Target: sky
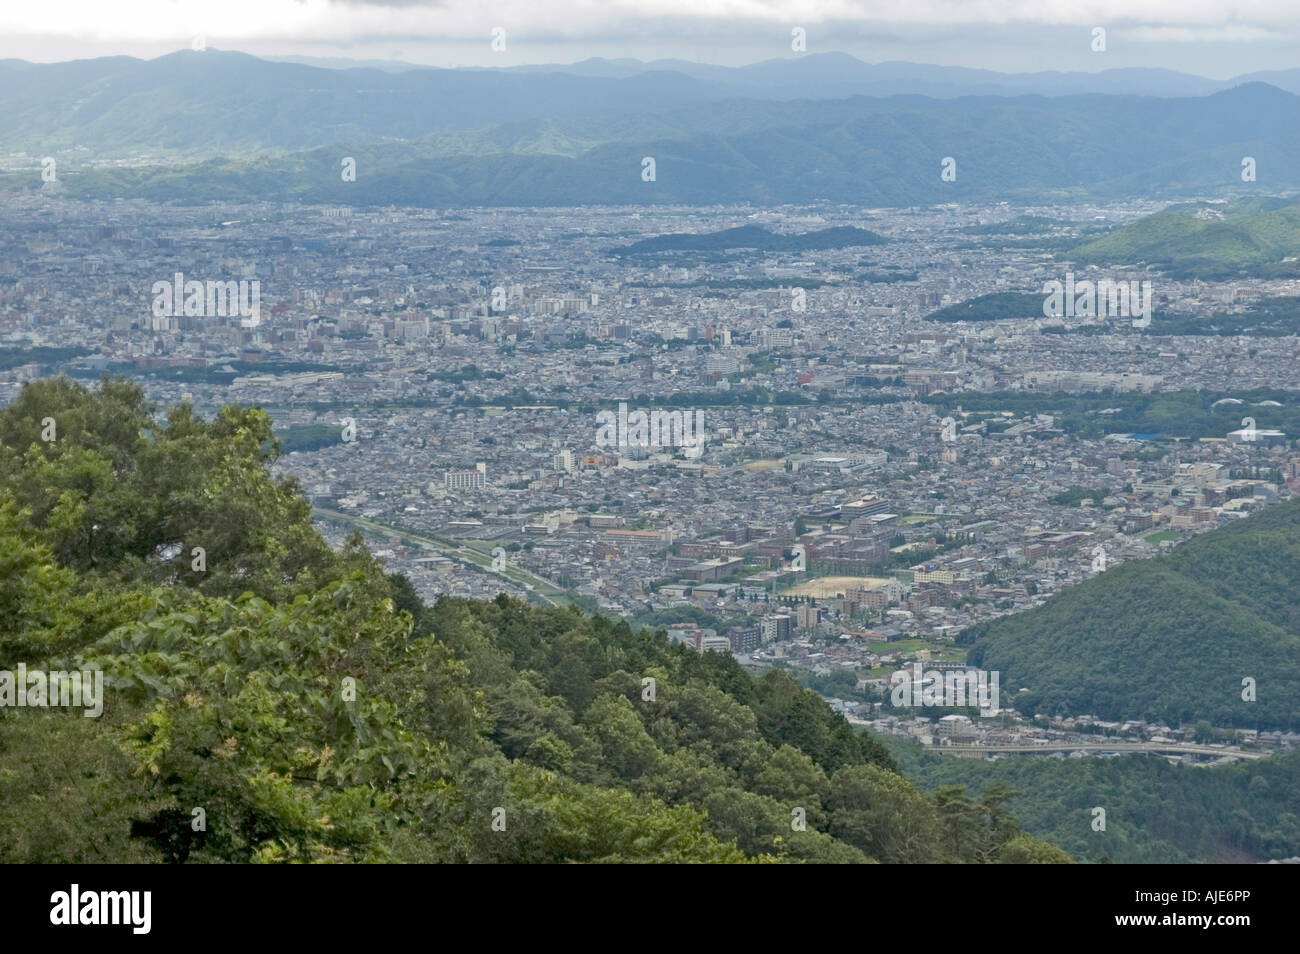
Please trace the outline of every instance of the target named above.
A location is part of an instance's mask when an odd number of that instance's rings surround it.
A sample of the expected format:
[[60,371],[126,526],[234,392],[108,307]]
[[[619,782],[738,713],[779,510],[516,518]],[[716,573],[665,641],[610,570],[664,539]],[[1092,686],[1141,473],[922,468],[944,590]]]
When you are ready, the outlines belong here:
[[[906,61],[1017,72],[1158,67],[1222,79],[1259,70],[1300,68],[1300,0],[499,0],[0,0],[0,57],[46,62],[110,55],[150,58],[202,43],[208,47],[268,56],[302,56],[394,60],[444,67],[569,63],[590,58],[681,59],[732,66],[794,55],[790,31],[805,30],[807,52],[846,52],[869,62]],[[1106,51],[1093,51],[1093,30],[1106,29]],[[493,49],[493,30],[505,33]]]

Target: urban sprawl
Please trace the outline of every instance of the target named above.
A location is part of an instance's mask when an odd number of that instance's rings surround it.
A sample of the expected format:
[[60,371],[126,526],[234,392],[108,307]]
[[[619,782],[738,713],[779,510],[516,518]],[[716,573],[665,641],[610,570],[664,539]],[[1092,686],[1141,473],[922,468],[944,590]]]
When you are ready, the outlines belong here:
[[[232,402],[266,407],[285,443],[277,471],[298,481],[332,544],[359,529],[391,570],[406,574],[425,598],[514,596],[537,603],[577,606],[659,628],[698,651],[732,652],[746,666],[794,669],[852,721],[958,754],[1095,754],[1141,748],[1200,764],[1294,745],[1294,734],[1247,732],[1205,743],[1191,726],[1102,722],[1086,713],[1028,720],[1014,711],[1018,686],[1003,683],[997,716],[889,707],[891,677],[901,670],[965,671],[965,651],[955,639],[967,627],[1028,608],[1111,566],[1153,554],[1300,491],[1300,462],[1282,433],[1254,426],[1250,401],[1238,401],[1242,426],[1198,441],[1111,432],[1084,438],[1050,412],[1053,394],[1287,388],[1300,355],[1296,337],[1272,338],[1268,349],[1240,336],[1161,336],[1161,315],[1233,312],[1269,296],[1300,295],[1300,281],[1180,282],[1140,270],[1072,270],[1071,281],[1150,281],[1153,319],[1145,328],[1129,320],[1027,309],[1021,317],[975,322],[927,321],[940,308],[991,293],[1032,293],[1067,278],[1068,264],[1023,243],[971,242],[971,227],[1018,218],[1118,225],[1159,209],[1158,204],[902,209],[621,208],[428,210],[77,201],[52,188],[38,195],[0,194],[0,350],[42,349],[40,359],[0,368],[0,401],[12,401],[24,381],[60,371],[91,381],[108,372],[137,379],[160,407],[188,400],[202,413]],[[644,238],[755,225],[788,235],[853,225],[885,236],[885,244],[799,251],[638,252],[627,247]],[[979,395],[1042,394],[1042,410],[988,409]]]

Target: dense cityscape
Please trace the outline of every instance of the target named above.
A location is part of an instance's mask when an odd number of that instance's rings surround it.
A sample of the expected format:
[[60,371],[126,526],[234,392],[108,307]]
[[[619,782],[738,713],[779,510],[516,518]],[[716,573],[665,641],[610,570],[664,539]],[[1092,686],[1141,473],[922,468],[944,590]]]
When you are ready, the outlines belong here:
[[[695,649],[731,651],[745,666],[801,669],[850,719],[930,744],[1088,742],[1071,721],[1015,720],[1013,699],[998,720],[904,720],[875,712],[893,673],[912,663],[961,664],[955,634],[985,619],[1021,611],[1123,560],[1142,559],[1300,490],[1300,458],[1281,431],[1237,428],[1196,440],[1157,443],[1140,432],[1084,437],[1049,413],[946,408],[945,394],[1035,393],[1050,412],[1053,392],[1149,393],[1195,385],[1227,394],[1288,386],[1300,353],[1296,340],[1160,335],[1165,316],[1241,312],[1258,300],[1300,293],[1300,280],[1154,281],[1154,322],[1140,333],[1122,318],[1024,316],[980,323],[929,319],[950,304],[997,293],[1031,294],[1065,271],[1051,254],[1008,247],[1049,226],[1059,236],[1099,222],[1113,227],[1155,209],[1153,205],[907,209],[786,209],[360,210],[267,204],[173,209],[141,202],[85,203],[50,193],[6,196],[0,328],[7,348],[77,349],[55,364],[19,364],[3,374],[10,399],[24,381],[59,370],[88,379],[107,372],[136,376],[161,406],[190,401],[203,412],[231,402],[266,407],[288,446],[276,469],[297,479],[329,540],[361,527],[390,567],[409,576],[425,598],[513,596],[655,623]],[[796,234],[840,227],[868,228],[885,243],[810,252],[637,253],[632,243],[670,231],[709,234],[744,225]],[[174,275],[259,283],[259,313],[155,308],[154,284]],[[1073,714],[1088,731],[1158,742],[1194,739],[1194,729]],[[628,413],[687,415],[687,441],[668,419],[628,438]],[[1241,731],[1237,738],[1271,748],[1294,746],[1296,733]],[[622,407],[622,426],[603,439],[598,413]],[[983,244],[970,241],[991,228],[1006,235]],[[692,447],[690,418],[704,425]]]

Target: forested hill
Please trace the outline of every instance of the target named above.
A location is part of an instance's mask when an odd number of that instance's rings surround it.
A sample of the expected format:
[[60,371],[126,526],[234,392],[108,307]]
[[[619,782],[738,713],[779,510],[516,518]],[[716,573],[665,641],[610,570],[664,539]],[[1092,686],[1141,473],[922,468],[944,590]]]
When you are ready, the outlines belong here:
[[883,237],[870,231],[854,227],[836,227],[790,235],[777,234],[757,226],[742,226],[710,233],[674,233],[641,240],[612,251],[622,255],[685,251],[721,251],[729,249],[754,249],[762,251],[794,251],[817,250],[881,244],[886,241]]
[[333,552],[310,526],[310,510],[292,481],[270,476],[276,445],[269,417],[262,410],[226,407],[212,420],[199,420],[183,405],[155,419],[138,387],[118,379],[91,391],[59,378],[29,384],[0,419],[0,670],[104,670],[103,715],[86,719],[82,709],[0,706],[0,861],[9,862],[567,862],[781,861],[884,862],[1059,862],[1066,853],[1022,833],[999,792],[974,803],[956,789],[925,796],[898,773],[878,740],[855,732],[820,699],[778,671],[754,680],[727,655],[697,654],[651,633],[571,610],[537,609],[506,599],[422,604],[405,578],[387,575],[356,538]]
[[1115,265],[1142,261],[1160,268],[1173,278],[1209,280],[1251,275],[1267,278],[1294,276],[1296,267],[1288,260],[1300,245],[1300,204],[1292,198],[1260,196],[1227,203],[1197,202],[1175,205],[1080,246],[1069,254],[1079,265]]
[[[1036,609],[967,629],[958,641],[972,646],[971,662],[1002,673],[1003,684],[1030,690],[1015,696],[1015,708],[1022,712],[1089,714],[1110,720],[1140,718],[1163,720],[1172,725],[1206,720],[1217,726],[1294,730],[1298,724],[1294,703],[1300,692],[1300,500],[1272,507],[1187,542],[1167,556],[1128,562],[1053,597]],[[1255,680],[1255,702],[1243,698],[1245,679]]]

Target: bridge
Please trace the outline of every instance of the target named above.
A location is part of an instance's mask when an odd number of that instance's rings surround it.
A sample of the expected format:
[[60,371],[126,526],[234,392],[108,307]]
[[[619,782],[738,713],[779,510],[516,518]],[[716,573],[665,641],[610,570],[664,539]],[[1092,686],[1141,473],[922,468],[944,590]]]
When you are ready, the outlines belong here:
[[1266,757],[1272,753],[1218,748],[1190,743],[1167,743],[1101,741],[1094,743],[1075,743],[965,744],[933,745],[926,750],[944,754],[971,757],[999,753],[1012,753],[1021,754],[1077,751],[1092,754],[1115,753],[1176,753],[1252,760]]

